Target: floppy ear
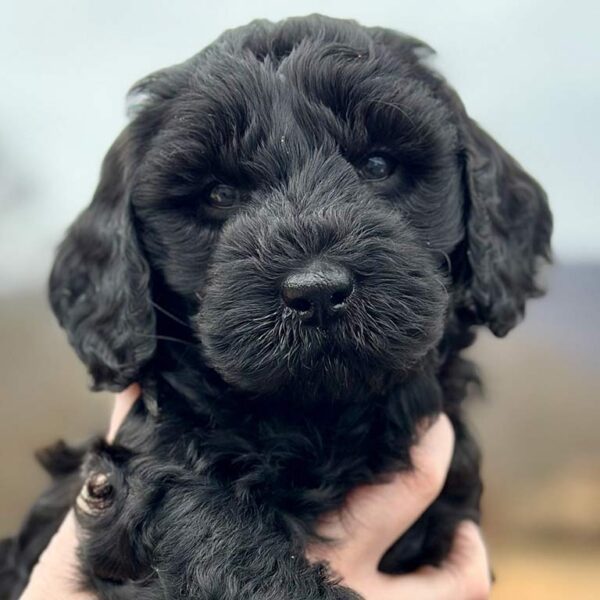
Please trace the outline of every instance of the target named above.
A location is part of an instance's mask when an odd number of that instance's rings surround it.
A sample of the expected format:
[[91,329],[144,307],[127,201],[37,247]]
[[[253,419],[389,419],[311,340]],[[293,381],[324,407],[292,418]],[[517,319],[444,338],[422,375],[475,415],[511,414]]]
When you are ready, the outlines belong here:
[[104,159],[99,183],[90,205],[74,222],[59,248],[49,281],[49,296],[52,308],[75,350],[88,369],[93,380],[92,389],[120,390],[138,378],[140,370],[153,354],[155,347],[155,317],[151,302],[149,288],[150,271],[137,242],[128,198],[132,167],[134,163],[129,127],[116,140]]
[[412,68],[413,75],[431,87],[432,91],[453,109],[461,138],[466,194],[466,263],[460,271],[459,277],[466,282],[465,296],[459,308],[468,310],[470,321],[487,325],[496,336],[503,336],[515,325],[523,314],[526,299],[542,294],[536,283],[536,275],[541,262],[550,261],[550,240],[552,229],[552,219],[545,193],[538,183],[523,170],[521,166],[469,117],[458,95],[426,61],[435,51],[419,40],[387,29],[371,28],[371,33],[375,41],[386,46],[405,64]]
[[515,326],[524,313],[525,301],[542,293],[536,282],[536,275],[541,263],[550,260],[550,240],[552,229],[552,218],[545,193],[539,184],[523,170],[521,166],[472,120],[463,111],[463,146],[467,207],[466,211],[468,277],[467,302],[478,323],[486,324],[496,336],[503,336]]

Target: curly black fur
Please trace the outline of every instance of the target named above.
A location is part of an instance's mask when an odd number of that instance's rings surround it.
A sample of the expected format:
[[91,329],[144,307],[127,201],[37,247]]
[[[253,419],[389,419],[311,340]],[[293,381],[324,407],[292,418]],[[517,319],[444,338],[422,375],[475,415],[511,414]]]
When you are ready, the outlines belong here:
[[[456,451],[446,485],[438,500],[380,562],[383,570],[399,573],[425,563],[438,564],[448,550],[457,521],[479,516],[479,453],[464,424],[461,403],[476,375],[473,366],[458,355],[473,342],[475,325],[486,325],[497,335],[505,335],[523,314],[525,299],[540,294],[534,280],[539,262],[549,259],[551,218],[543,189],[467,115],[455,92],[423,62],[430,49],[419,41],[391,31],[313,15],[274,24],[262,20],[228,32],[189,61],[146,77],[132,91],[132,120],[107,154],[94,200],[73,225],[60,248],[49,283],[52,307],[99,389],[119,390],[135,380],[143,385],[143,400],[125,422],[115,445],[91,444],[84,460],[73,460],[54,512],[29,521],[22,535],[2,546],[4,597],[17,594],[42,546],[86,479],[76,510],[84,532],[81,553],[82,585],[109,599],[201,598],[348,599],[357,596],[334,582],[324,565],[310,565],[303,556],[321,513],[340,507],[349,489],[410,467],[409,452],[418,422],[446,410],[456,430]],[[356,283],[344,316],[326,328],[307,326],[280,299],[283,278],[317,259],[348,268]],[[380,155],[397,166],[389,177],[376,181],[363,178],[365,157]],[[210,204],[210,190],[225,183],[239,191],[236,205],[225,210]],[[67,449],[55,455],[69,464]]]

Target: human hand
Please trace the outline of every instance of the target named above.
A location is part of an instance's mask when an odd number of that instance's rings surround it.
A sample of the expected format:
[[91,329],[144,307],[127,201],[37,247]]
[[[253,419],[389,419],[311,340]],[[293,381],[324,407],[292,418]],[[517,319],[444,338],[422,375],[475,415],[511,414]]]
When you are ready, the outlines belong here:
[[378,572],[377,567],[385,551],[409,528],[437,497],[443,486],[452,456],[454,441],[453,429],[447,416],[442,414],[422,436],[419,443],[410,451],[415,469],[397,474],[386,484],[359,487],[352,492],[342,510],[324,517],[318,530],[321,535],[336,542],[316,545],[308,551],[309,560],[327,562],[334,574],[340,577],[343,584],[358,592],[367,600],[397,600],[417,598],[421,600],[482,600],[489,597],[491,583],[487,554],[479,529],[473,522],[465,521],[458,527],[450,554],[440,567],[425,566],[411,574],[394,576]]
[[[94,595],[80,590],[77,566],[77,548],[78,544],[75,515],[71,510],[41,556],[32,572],[29,583],[21,596],[21,600],[94,600]],[[113,441],[120,425],[140,394],[140,388],[135,384],[116,396],[115,402],[106,439],[109,443]]]

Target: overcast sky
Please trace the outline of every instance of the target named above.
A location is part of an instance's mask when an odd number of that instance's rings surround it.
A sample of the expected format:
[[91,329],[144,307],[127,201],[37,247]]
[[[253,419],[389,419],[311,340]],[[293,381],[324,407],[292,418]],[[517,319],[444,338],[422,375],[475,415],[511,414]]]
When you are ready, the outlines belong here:
[[186,59],[211,41],[223,30],[259,17],[273,20],[315,12],[356,19],[367,25],[382,25],[421,37],[438,51],[437,66],[460,92],[471,115],[495,136],[547,188],[556,220],[555,250],[561,261],[600,260],[600,2],[579,0],[477,0],[297,1],[87,0],[11,0],[0,5],[0,292],[37,283],[47,273],[55,245],[76,213],[90,200],[103,154],[125,122],[123,97],[133,81],[154,70]]

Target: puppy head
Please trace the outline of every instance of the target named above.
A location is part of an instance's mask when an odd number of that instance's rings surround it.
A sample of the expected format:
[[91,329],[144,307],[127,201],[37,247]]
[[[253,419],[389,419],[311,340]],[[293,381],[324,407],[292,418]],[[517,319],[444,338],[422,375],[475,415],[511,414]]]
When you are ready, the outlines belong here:
[[309,16],[273,25],[262,21],[227,33],[191,60],[143,80],[134,89],[133,119],[108,154],[93,202],[75,223],[60,248],[50,283],[51,304],[99,387],[122,387],[135,380],[156,349],[156,325],[150,287],[167,290],[185,309],[206,363],[235,388],[253,393],[343,396],[358,390],[379,390],[418,367],[438,344],[451,313],[471,323],[487,324],[498,336],[506,333],[522,314],[525,299],[536,294],[535,273],[538,259],[547,257],[551,222],[543,190],[496,144],[470,120],[452,90],[419,60],[428,48],[415,40],[384,30],[363,28],[351,22]]

